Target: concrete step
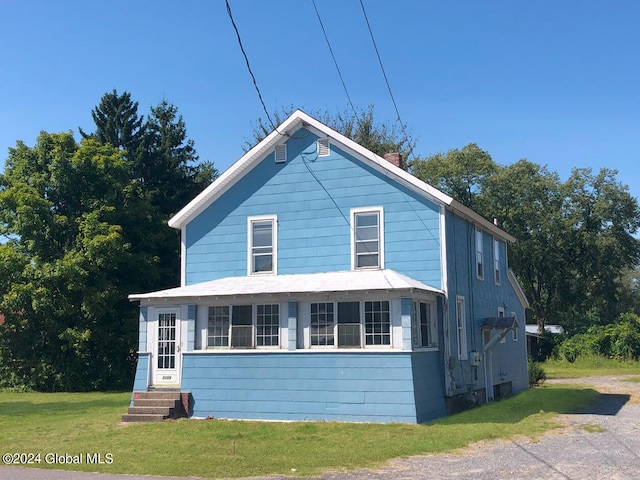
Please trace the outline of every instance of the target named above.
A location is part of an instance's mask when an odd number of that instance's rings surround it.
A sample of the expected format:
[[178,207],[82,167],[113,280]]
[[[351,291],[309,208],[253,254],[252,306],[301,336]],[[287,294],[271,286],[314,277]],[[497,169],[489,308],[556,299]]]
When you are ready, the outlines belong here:
[[135,405],[128,408],[128,415],[145,415],[149,414],[158,415],[162,415],[166,417],[173,417],[176,410],[173,406],[169,408],[165,407],[141,406]]
[[134,406],[149,407],[163,407],[167,408],[174,407],[177,400],[173,399],[134,399]]
[[165,420],[168,416],[157,414],[126,414],[122,416],[122,422],[157,422]]
[[180,391],[155,391],[140,392],[134,392],[134,400],[139,399],[165,399],[180,400]]

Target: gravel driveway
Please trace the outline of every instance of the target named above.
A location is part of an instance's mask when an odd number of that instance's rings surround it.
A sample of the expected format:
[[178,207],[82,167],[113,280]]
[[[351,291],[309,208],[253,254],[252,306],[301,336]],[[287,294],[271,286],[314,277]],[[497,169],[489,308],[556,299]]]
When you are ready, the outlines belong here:
[[[559,416],[566,427],[552,431],[537,442],[521,439],[507,442],[493,441],[474,445],[456,454],[419,456],[392,461],[385,467],[378,470],[365,470],[348,473],[332,473],[323,475],[316,480],[384,480],[436,479],[494,480],[499,479],[521,480],[548,479],[640,479],[640,383],[625,381],[629,376],[594,377],[571,380],[565,379],[548,382],[585,384],[590,385],[603,395],[600,402],[583,412]],[[18,480],[36,479],[85,480],[155,480],[162,477],[144,477],[26,469],[0,466],[0,478]],[[278,480],[286,477],[269,477],[269,480]]]

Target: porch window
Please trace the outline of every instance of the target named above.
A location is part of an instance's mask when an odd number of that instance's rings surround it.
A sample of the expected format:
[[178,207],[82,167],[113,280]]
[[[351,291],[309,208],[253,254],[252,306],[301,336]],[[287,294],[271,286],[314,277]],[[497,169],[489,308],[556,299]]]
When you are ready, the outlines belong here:
[[279,346],[280,326],[279,318],[280,310],[278,304],[214,306],[209,307],[207,338],[207,347],[212,348],[236,348],[275,347]]
[[390,322],[389,301],[365,302],[365,345],[390,345],[391,334],[390,333]]
[[270,304],[268,305],[257,305],[257,312],[256,326],[257,330],[256,341],[257,346],[279,346],[279,304]]
[[381,207],[376,208],[356,209],[351,211],[352,263],[353,269],[377,268],[384,268],[383,255],[383,212]]
[[231,347],[234,348],[251,348],[253,345],[253,330],[252,305],[232,306]]
[[338,347],[356,348],[361,346],[360,329],[360,302],[338,302],[338,323],[337,327]]
[[249,274],[271,274],[277,272],[277,233],[276,229],[277,221],[277,216],[248,217],[248,220]]
[[437,323],[432,319],[431,308],[431,304],[423,302],[413,302],[412,323],[412,327],[413,343],[414,347],[437,348],[438,344],[437,333]]
[[351,302],[323,302],[310,304],[310,345],[314,347],[318,346],[346,348],[354,348],[384,346],[391,345],[391,332],[390,301],[353,301]]
[[311,346],[334,346],[334,304],[326,302],[327,303],[312,303],[311,306],[310,331]]

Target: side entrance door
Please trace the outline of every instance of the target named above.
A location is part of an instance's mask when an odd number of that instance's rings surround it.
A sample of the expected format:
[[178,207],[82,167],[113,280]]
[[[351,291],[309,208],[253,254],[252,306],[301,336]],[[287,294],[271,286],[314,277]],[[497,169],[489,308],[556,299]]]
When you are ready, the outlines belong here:
[[180,386],[181,359],[180,350],[180,332],[179,309],[175,308],[156,309],[157,334],[155,359],[153,361],[153,369],[152,382],[154,386]]

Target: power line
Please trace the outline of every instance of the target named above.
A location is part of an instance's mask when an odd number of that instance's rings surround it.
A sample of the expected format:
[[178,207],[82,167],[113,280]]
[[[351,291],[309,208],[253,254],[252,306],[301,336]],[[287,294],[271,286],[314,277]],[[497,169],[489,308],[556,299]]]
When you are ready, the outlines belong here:
[[272,128],[281,135],[282,135],[274,124],[268,111],[265,104],[256,80],[251,68],[248,57],[244,49],[240,35],[237,27],[234,20],[228,0],[225,0],[228,15],[231,21],[233,27],[236,33],[238,42],[246,63],[247,68],[252,79],[255,88],[264,111],[269,121]]
[[[373,33],[368,18],[363,1],[364,0],[360,0],[360,3],[363,13],[372,41],[384,78],[386,84],[394,107],[397,115],[397,119],[406,138],[407,136],[406,128],[401,119],[399,111],[394,97],[383,65]],[[408,156],[411,156],[413,153],[413,149],[412,147]]]
[[313,5],[325,39],[338,74],[341,82],[349,103],[352,109],[357,121],[358,119],[358,115],[356,111],[352,102],[342,75],[333,51],[330,43],[325,29],[320,15],[316,5],[315,0],[312,0]]

